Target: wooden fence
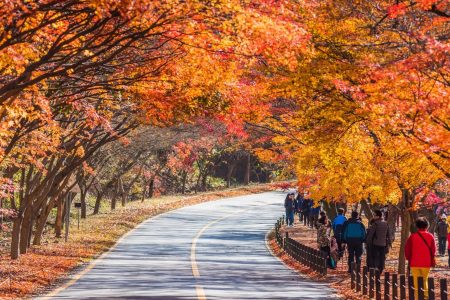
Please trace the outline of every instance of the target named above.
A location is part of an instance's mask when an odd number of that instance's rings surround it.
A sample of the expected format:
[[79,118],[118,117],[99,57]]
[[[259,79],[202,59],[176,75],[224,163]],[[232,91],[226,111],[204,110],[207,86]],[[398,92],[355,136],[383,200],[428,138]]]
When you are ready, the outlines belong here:
[[279,246],[283,248],[288,255],[295,260],[304,265],[323,276],[327,276],[327,255],[326,253],[311,247],[304,245],[293,239],[289,237],[288,233],[287,231],[285,237],[283,237],[280,231],[281,226],[284,224],[284,218],[280,218],[275,225],[275,237],[277,242]]
[[[382,276],[377,269],[369,269],[364,266],[362,270],[357,268],[353,262],[351,274],[351,289],[371,299],[382,300],[434,300],[438,299],[443,300],[448,300],[448,278],[443,278],[437,279],[430,277],[427,279],[428,287],[425,291],[424,284],[424,279],[419,276],[417,292],[413,283],[413,277],[402,274],[392,274],[386,271]],[[285,221],[284,216],[275,223],[275,239],[279,246],[284,249],[287,254],[298,262],[307,266],[316,272],[324,276],[327,276],[327,257],[326,253],[320,251],[302,244],[290,238],[287,231],[284,238],[281,232],[281,228]]]
[[[371,299],[382,300],[433,300],[437,299],[448,300],[448,282],[447,278],[443,278],[436,280],[430,276],[428,279],[428,288],[424,289],[424,278],[420,277],[418,279],[417,291],[414,286],[413,277],[402,274],[392,274],[386,271],[382,277],[380,273],[377,269],[368,269],[365,265],[361,271],[353,262],[351,274],[351,289],[363,295],[367,296]],[[439,289],[436,288],[439,284]]]

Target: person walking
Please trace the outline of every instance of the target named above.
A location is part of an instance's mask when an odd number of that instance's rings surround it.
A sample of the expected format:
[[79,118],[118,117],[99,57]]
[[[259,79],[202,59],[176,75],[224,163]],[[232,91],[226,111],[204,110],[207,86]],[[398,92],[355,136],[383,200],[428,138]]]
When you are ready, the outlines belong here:
[[309,226],[312,228],[316,227],[317,229],[318,224],[317,224],[321,210],[321,206],[320,203],[316,204],[311,200],[312,202],[312,206],[310,210],[310,222]]
[[361,263],[361,258],[363,251],[363,243],[365,239],[366,233],[366,229],[359,218],[358,212],[354,211],[351,214],[351,218],[344,223],[343,234],[343,242],[347,244],[348,254],[348,272],[351,273],[351,266],[353,262],[356,262],[357,268],[360,269]]
[[303,219],[303,215],[302,210],[304,200],[303,193],[298,192],[296,199],[297,203],[297,211],[299,219],[300,224],[301,223]]
[[301,209],[303,218],[303,222],[306,227],[309,223],[309,212],[312,204],[312,200],[308,199],[305,198],[302,203]]
[[366,238],[366,247],[368,250],[368,266],[373,263],[373,267],[378,269],[382,273],[385,267],[386,254],[387,254],[391,245],[391,241],[388,223],[383,220],[383,214],[381,210],[375,210],[373,222],[368,230],[369,231]]
[[447,236],[447,240],[448,256],[448,266],[450,269],[450,232],[448,232]]
[[342,239],[344,224],[347,220],[347,219],[344,214],[344,210],[343,208],[339,208],[338,210],[338,214],[334,219],[332,223],[333,234],[337,244],[339,257],[340,259],[343,255],[343,249],[342,245],[343,237]]
[[373,247],[372,243],[374,237],[375,229],[373,225],[374,224],[376,219],[372,218],[369,222],[369,226],[366,232],[365,247],[366,245],[366,265],[368,269],[375,268],[375,265],[373,261],[373,255],[372,251]]
[[447,241],[448,257],[448,266],[450,269],[450,232],[448,232],[447,237]]
[[415,295],[415,299],[418,299],[418,277],[422,277],[423,279],[425,298],[428,298],[428,276],[431,268],[436,265],[435,257],[436,249],[435,241],[433,235],[427,231],[429,224],[426,218],[420,217],[414,222],[417,228],[417,232],[411,234],[406,243],[405,250],[405,256],[409,263],[412,277],[413,276]]
[[331,224],[328,219],[325,213],[323,213],[319,219],[317,223],[317,241],[320,251],[325,252],[327,255],[327,264],[329,268],[335,268],[336,264],[331,255]]
[[284,205],[286,213],[286,220],[288,227],[292,227],[294,223],[294,214],[296,210],[297,206],[294,193],[290,193],[286,196]]
[[436,227],[436,231],[438,239],[438,251],[440,256],[444,256],[445,254],[446,247],[447,237],[449,226],[447,223],[445,216],[440,218],[438,222]]

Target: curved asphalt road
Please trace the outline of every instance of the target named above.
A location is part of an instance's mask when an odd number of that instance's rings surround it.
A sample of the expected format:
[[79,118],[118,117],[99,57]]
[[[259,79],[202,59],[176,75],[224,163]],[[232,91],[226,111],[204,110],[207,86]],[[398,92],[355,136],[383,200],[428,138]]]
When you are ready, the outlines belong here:
[[221,299],[335,299],[332,291],[328,286],[299,277],[295,272],[287,268],[269,253],[265,243],[265,234],[272,228],[275,221],[283,212],[283,201],[285,194],[278,192],[270,192],[209,202],[176,210],[148,220],[119,242],[114,249],[95,262],[84,275],[71,285],[40,299],[153,299],[170,300],[193,299],[205,300]]

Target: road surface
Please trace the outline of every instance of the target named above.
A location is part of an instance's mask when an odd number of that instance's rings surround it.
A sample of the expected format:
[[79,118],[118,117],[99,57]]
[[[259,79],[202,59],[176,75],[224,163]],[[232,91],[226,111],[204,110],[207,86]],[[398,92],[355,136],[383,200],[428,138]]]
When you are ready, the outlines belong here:
[[265,241],[265,234],[272,228],[275,221],[282,214],[285,194],[278,192],[269,192],[220,200],[183,208],[147,220],[124,238],[109,252],[96,261],[68,284],[39,299],[147,299],[173,300],[196,299],[201,300],[226,299],[334,299],[333,292],[327,285],[310,281],[289,269],[269,253]]

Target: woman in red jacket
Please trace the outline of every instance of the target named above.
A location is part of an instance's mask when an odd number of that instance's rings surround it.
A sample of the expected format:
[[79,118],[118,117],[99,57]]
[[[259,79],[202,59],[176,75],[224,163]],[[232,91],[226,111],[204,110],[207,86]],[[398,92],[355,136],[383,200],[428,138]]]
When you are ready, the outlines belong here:
[[418,299],[418,277],[422,277],[424,281],[425,298],[428,298],[428,277],[430,268],[435,266],[435,259],[436,247],[434,237],[427,230],[429,223],[425,218],[421,217],[416,220],[415,223],[418,230],[416,233],[411,234],[406,243],[405,252],[406,259],[408,260],[412,275],[414,279],[415,299]]

